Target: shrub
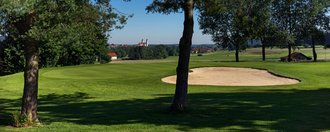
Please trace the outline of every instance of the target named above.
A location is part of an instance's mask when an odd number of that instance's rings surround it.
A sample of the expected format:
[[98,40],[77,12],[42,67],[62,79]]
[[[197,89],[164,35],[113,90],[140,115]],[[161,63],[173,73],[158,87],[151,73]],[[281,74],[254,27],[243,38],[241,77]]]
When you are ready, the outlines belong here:
[[25,115],[20,115],[22,114],[18,111],[16,112],[12,112],[11,115],[11,125],[15,127],[22,127],[37,126],[41,125],[39,121],[33,122],[29,116]]

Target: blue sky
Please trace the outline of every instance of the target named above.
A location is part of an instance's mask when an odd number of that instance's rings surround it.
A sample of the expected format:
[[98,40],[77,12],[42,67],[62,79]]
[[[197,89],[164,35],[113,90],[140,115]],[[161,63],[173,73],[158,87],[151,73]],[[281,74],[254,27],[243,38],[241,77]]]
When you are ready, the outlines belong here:
[[[145,7],[150,4],[153,0],[133,0],[130,2],[124,2],[121,0],[111,0],[113,7],[117,9],[121,12],[128,14],[133,14],[134,16],[130,18],[124,28],[120,30],[115,30],[110,33],[111,38],[109,38],[109,43],[120,44],[135,44],[144,39],[148,38],[150,44],[177,44],[182,34],[183,26],[183,13],[177,13],[168,15],[149,13],[145,12]],[[208,35],[202,35],[202,34],[197,21],[197,17],[195,14],[195,30],[193,40],[193,44],[212,44],[211,37]]]

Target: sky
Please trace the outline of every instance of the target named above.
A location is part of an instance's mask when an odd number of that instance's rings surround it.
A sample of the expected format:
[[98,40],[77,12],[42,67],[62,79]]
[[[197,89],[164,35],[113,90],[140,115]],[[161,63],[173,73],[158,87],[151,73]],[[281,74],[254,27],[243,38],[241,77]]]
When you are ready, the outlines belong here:
[[[169,15],[158,14],[156,13],[149,13],[145,10],[146,6],[153,2],[150,0],[133,0],[129,2],[124,2],[121,0],[112,0],[112,6],[121,12],[128,14],[133,14],[134,16],[128,19],[127,23],[124,28],[119,30],[117,29],[110,32],[110,37],[108,41],[109,43],[120,44],[136,44],[142,40],[140,39],[148,39],[148,44],[178,44],[179,40],[182,35],[183,27],[183,13],[173,13]],[[211,40],[211,35],[203,35],[199,27],[197,19],[197,13],[194,18],[195,20],[193,42],[193,44],[214,44]]]

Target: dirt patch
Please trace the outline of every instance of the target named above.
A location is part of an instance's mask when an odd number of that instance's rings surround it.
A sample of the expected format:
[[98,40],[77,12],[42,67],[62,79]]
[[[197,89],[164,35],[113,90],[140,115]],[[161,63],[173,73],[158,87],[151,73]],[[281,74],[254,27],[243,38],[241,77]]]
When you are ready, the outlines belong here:
[[[300,82],[300,80],[283,77],[277,76],[265,70],[254,69],[250,68],[243,68],[223,67],[208,67],[204,68],[199,68],[191,69],[192,71],[189,75],[188,84],[191,85],[202,85],[225,86],[264,86],[281,85],[285,85],[296,84]],[[174,84],[176,83],[176,75],[172,76],[168,77],[162,78],[162,81],[167,83]]]

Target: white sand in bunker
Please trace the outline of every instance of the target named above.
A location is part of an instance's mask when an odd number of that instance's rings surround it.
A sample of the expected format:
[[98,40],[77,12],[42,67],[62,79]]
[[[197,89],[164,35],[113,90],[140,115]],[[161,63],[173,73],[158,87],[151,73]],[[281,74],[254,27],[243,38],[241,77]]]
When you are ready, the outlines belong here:
[[[203,68],[200,68],[190,69],[194,72],[190,72],[189,75],[188,84],[191,85],[202,85],[225,86],[261,86],[282,85],[286,85],[295,84],[299,83],[299,80],[282,77],[277,76],[272,74],[265,70],[254,69],[250,68],[243,68],[223,67],[207,67]],[[176,75],[172,76],[162,78],[163,83],[164,82],[174,84],[176,83]]]

